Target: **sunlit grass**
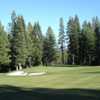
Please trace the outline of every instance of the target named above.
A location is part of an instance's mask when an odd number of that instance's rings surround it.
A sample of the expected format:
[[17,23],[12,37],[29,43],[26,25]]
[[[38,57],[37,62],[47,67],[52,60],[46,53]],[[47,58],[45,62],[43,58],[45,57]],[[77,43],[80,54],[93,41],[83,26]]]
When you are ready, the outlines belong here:
[[8,76],[5,74],[0,74],[0,85],[9,85],[22,87],[29,88],[37,87],[48,88],[88,88],[99,89],[100,87],[100,67],[96,66],[98,67],[48,67],[38,66],[40,67],[35,67],[24,69],[24,71],[29,73],[32,72],[46,72],[46,74],[41,76],[27,76],[23,77],[15,76]]

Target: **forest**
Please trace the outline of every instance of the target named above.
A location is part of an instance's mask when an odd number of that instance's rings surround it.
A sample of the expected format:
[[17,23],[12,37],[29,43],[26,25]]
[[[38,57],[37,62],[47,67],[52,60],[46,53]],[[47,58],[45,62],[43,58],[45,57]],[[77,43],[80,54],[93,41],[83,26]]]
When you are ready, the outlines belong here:
[[[23,16],[19,15],[15,15],[17,14],[14,10],[11,15],[11,22],[8,23],[9,30],[7,31],[6,32],[5,28],[0,21],[0,71],[5,71],[16,70],[24,68],[29,67],[40,65],[42,64],[46,66],[51,65],[57,65],[61,64],[64,65],[68,64],[73,65],[100,65],[100,21],[98,17],[97,16],[90,19],[92,20],[90,21],[85,20],[83,23],[80,23],[79,17],[76,15],[73,17],[69,17],[68,22],[64,22],[63,18],[59,18],[59,28],[58,33],[54,33],[54,32],[51,26],[49,26],[46,33],[43,33],[39,22],[35,22],[33,23],[29,22],[26,26],[26,23]],[[58,34],[58,37],[55,37],[55,34]],[[66,23],[66,25],[63,24]]]

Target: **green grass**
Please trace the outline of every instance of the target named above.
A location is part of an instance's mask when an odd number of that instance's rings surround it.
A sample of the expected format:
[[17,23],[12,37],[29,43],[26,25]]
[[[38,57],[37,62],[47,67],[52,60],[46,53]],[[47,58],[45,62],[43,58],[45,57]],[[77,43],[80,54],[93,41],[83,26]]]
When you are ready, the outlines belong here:
[[91,67],[87,66],[83,67],[77,66],[79,67],[46,67],[38,66],[40,67],[36,67],[24,69],[24,71],[29,73],[32,72],[46,72],[46,74],[41,76],[27,76],[23,77],[15,76],[6,76],[6,74],[0,74],[0,100],[6,100],[6,97],[8,97],[7,100],[66,100],[64,99],[73,100],[100,100],[100,68],[99,66],[95,67]]

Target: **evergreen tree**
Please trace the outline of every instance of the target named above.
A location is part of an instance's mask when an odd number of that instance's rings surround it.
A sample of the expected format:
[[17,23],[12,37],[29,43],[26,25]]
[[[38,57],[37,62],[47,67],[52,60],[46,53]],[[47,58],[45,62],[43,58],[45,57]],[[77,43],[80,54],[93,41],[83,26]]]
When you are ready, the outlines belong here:
[[[9,51],[10,53],[9,44],[8,37],[5,31],[4,32],[4,28],[0,22],[0,70],[4,69],[5,70],[9,68],[7,68],[10,62],[10,58]],[[4,67],[7,66],[6,68]]]
[[32,25],[29,21],[27,28],[27,43],[28,55],[26,63],[27,66],[31,67],[32,65],[32,51],[33,47],[32,49],[33,43],[32,39],[33,27]]
[[95,64],[98,65],[100,64],[100,21],[98,17],[94,17],[92,20],[92,28],[94,29],[96,40],[95,45],[96,47],[95,56],[96,60],[95,58]]
[[67,25],[67,29],[68,41],[69,41],[68,44],[68,49],[69,59],[69,63],[74,64],[79,64],[79,41],[80,29],[80,25],[79,20],[77,16],[74,17],[76,18],[70,18]]
[[11,43],[10,41],[11,45],[11,56],[12,64],[11,62],[12,66],[16,67],[17,70],[19,65],[20,69],[22,66],[25,66],[26,60],[28,55],[27,46],[27,36],[25,27],[25,23],[23,17],[21,16],[16,17],[14,13],[13,11],[12,15],[11,20],[12,18],[11,29],[11,41],[10,39]]
[[24,20],[22,16],[18,16],[17,21],[16,20],[17,25],[16,30],[17,28],[16,41],[16,49],[17,53],[16,58],[16,65],[21,66],[25,66],[26,61],[28,54],[27,47],[27,43],[26,45],[27,41],[27,37],[26,33],[25,24]]
[[60,45],[61,52],[62,56],[61,57],[62,64],[64,64],[64,50],[65,42],[65,38],[64,25],[63,18],[60,18],[60,23],[59,28],[60,26],[59,33],[59,38],[58,42]]
[[53,31],[51,27],[48,27],[47,31],[46,36],[44,39],[43,46],[43,59],[42,57],[43,61],[43,64],[47,65],[53,63],[54,59],[55,61],[56,53],[56,46],[55,48],[56,44],[55,39]]
[[84,64],[86,64],[91,65],[95,58],[94,59],[95,51],[95,36],[94,32],[92,28],[92,26],[90,22],[88,24],[86,21],[83,23],[83,27],[82,32],[85,36],[83,37],[85,38],[84,45],[85,43],[84,49],[84,53],[83,51],[84,55],[83,58],[84,56]]
[[42,33],[41,28],[39,24],[40,23],[35,23],[33,29],[32,35],[31,36],[33,44],[32,42],[32,49],[33,47],[32,52],[32,59],[33,65],[39,65],[41,63],[42,55]]
[[86,35],[84,31],[84,26],[88,25],[87,24],[87,23],[88,22],[84,21],[82,29],[79,35],[79,59],[80,57],[79,61],[81,65],[85,65],[86,63],[86,58],[87,54],[86,56],[87,43]]
[[76,35],[76,64],[79,64],[80,63],[79,59],[80,61],[80,54],[79,47],[80,49],[79,41],[80,31],[81,33],[80,23],[79,19],[77,15],[76,14],[74,20],[75,26],[74,24],[75,28],[74,31]]
[[15,69],[16,65],[15,67],[16,63],[15,65],[16,59],[16,53],[17,55],[16,48],[16,44],[15,46],[16,42],[16,37],[15,39],[17,31],[16,28],[16,21],[17,17],[15,11],[13,11],[11,15],[11,23],[9,23],[10,31],[9,38],[8,36],[10,43],[10,51],[11,59],[10,57],[11,61],[11,65],[10,63],[11,69]]

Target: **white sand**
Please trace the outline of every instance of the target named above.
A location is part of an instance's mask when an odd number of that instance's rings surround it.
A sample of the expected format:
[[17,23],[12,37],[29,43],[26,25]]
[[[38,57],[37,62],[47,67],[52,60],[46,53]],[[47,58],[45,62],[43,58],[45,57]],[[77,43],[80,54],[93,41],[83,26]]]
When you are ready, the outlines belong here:
[[24,71],[15,71],[13,72],[7,73],[8,76],[25,76],[29,73],[25,73]]
[[27,75],[32,76],[39,75],[43,75],[47,73],[45,72],[42,72],[38,73],[30,73]]
[[10,76],[33,76],[42,75],[46,74],[46,72],[34,73],[27,73],[23,71],[15,71],[13,72],[8,73],[5,75]]

